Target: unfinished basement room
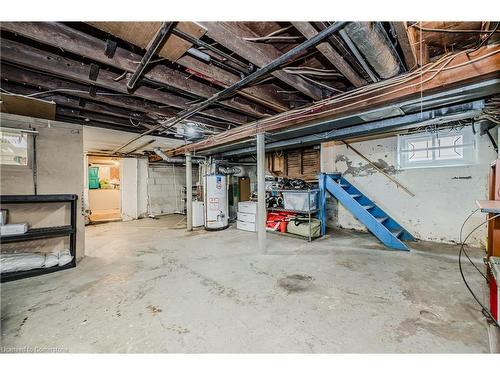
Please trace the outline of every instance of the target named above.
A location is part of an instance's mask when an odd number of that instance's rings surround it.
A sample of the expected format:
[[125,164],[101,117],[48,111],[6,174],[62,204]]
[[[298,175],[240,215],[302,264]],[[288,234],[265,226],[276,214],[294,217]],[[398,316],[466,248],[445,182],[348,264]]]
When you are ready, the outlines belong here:
[[[7,353],[500,353],[499,309],[500,295],[500,30],[498,21],[166,21],[132,21],[128,21],[1,22],[1,69],[1,352]],[[338,19],[333,10],[321,17]],[[499,15],[484,13],[483,19]]]

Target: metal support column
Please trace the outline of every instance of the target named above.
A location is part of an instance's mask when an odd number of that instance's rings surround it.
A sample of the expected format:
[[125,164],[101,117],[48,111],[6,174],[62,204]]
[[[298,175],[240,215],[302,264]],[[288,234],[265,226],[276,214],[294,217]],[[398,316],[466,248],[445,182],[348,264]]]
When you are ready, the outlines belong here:
[[256,135],[257,141],[257,188],[258,196],[257,219],[257,228],[259,249],[262,253],[266,253],[266,215],[267,217],[265,198],[265,133],[260,133]]
[[191,152],[186,152],[185,157],[186,155],[186,210],[187,228],[188,232],[192,230],[192,167]]

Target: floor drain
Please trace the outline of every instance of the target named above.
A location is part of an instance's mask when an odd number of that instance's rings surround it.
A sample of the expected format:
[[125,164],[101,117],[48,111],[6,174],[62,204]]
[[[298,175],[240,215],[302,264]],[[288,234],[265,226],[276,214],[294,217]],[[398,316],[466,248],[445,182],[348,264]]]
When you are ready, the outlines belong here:
[[303,291],[307,289],[311,286],[313,279],[311,276],[300,274],[292,274],[294,275],[289,275],[283,278],[278,281],[278,285],[289,292],[298,292]]

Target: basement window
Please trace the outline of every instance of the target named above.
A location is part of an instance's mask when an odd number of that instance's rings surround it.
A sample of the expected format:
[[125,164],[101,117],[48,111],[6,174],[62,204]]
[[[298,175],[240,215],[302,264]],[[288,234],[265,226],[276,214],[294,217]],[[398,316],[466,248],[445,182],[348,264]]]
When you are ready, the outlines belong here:
[[0,132],[0,164],[4,166],[29,166],[29,135],[23,132],[14,130],[6,130],[2,129]]
[[474,136],[471,126],[466,126],[459,129],[454,128],[406,135],[398,135],[398,169],[404,169],[434,167],[441,167],[460,166],[474,164],[476,157],[476,148]]

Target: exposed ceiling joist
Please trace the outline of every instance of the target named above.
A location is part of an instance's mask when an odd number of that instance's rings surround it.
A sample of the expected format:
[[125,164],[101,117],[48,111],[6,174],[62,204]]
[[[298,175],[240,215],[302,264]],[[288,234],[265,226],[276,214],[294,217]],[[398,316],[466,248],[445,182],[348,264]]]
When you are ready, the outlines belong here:
[[406,22],[390,22],[399,45],[402,51],[407,70],[411,70],[415,67],[417,63],[411,47],[406,28]]
[[[262,67],[276,59],[283,54],[275,47],[268,44],[258,44],[244,40],[245,37],[254,37],[259,36],[241,23],[231,22],[202,22],[202,24],[207,30],[207,35],[214,40],[225,47],[233,51],[258,67]],[[286,73],[280,70],[277,70],[271,73],[276,78],[315,100],[320,100],[325,96],[322,89],[308,82],[300,77]]]
[[[92,66],[85,64],[47,52],[13,41],[6,39],[2,39],[1,48],[1,59],[12,63],[41,71],[50,74],[90,85],[93,85],[127,95],[129,94],[125,80],[115,81],[121,75],[100,69],[94,80],[90,75]],[[188,108],[191,100],[145,86],[141,86],[136,89],[133,96],[142,98],[180,109]],[[250,119],[246,116],[226,111],[219,108],[207,109],[202,114],[221,120],[227,120],[239,124],[247,123]]]
[[[105,55],[106,42],[102,40],[59,23],[21,22],[2,22],[0,26],[2,29],[50,46],[56,47],[106,65],[132,73],[137,67],[137,63],[141,60],[141,56],[118,46],[111,58]],[[211,97],[218,89],[194,80],[190,80],[188,75],[164,65],[154,65],[144,75],[147,79],[183,92],[187,94],[193,94],[203,98]],[[256,107],[252,102],[243,103],[231,100],[227,100],[220,103],[222,105],[258,118],[273,113]]]
[[[158,104],[129,96],[101,95],[91,96],[89,93],[90,86],[65,80],[58,78],[20,69],[7,64],[2,64],[2,79],[8,81],[30,86],[49,91],[48,93],[38,92],[40,95],[36,95],[37,98],[44,98],[48,95],[53,95],[53,92],[58,92],[66,96],[68,95],[109,105],[119,107],[124,109],[142,112],[152,118],[168,118],[173,117],[178,113],[171,108],[167,108]],[[204,117],[196,116],[192,120],[205,124],[227,129],[227,125]],[[13,92],[19,94],[24,94],[22,91],[12,88]],[[10,91],[6,86],[5,88]]]
[[[88,24],[100,29],[142,48],[146,49],[158,30],[161,26],[162,22],[88,22]],[[158,54],[172,61],[178,60],[192,45],[190,42],[173,34],[169,36],[163,46],[159,49]],[[176,26],[177,29],[195,38],[200,38],[205,34],[206,30],[199,24],[195,22],[178,22]]]
[[135,122],[135,124],[129,119],[125,119],[121,117],[91,111],[84,109],[79,109],[65,106],[61,105],[57,105],[56,114],[70,117],[74,117],[82,119],[88,121],[92,119],[96,121],[119,125],[123,126],[124,130],[131,128],[135,128],[139,130],[149,129],[153,126],[143,122]]
[[126,143],[112,151],[116,152],[127,146],[153,131],[163,127],[165,131],[182,121],[187,119],[220,100],[228,96],[232,95],[240,89],[259,80],[261,78],[268,75],[276,69],[295,58],[305,51],[309,49],[345,26],[347,22],[335,22],[316,36],[301,43],[251,74],[243,78],[238,82],[231,86],[219,92],[210,98],[191,107],[181,112],[173,119],[163,122],[153,129],[143,133],[139,136],[131,139]]
[[[367,81],[358,74],[349,64],[327,41],[323,43],[319,44],[316,47],[340,73],[342,73],[347,80],[356,87],[360,87],[366,85]],[[295,28],[307,38],[309,39],[319,32],[308,22],[292,22]]]
[[[190,73],[204,80],[218,85],[223,87],[227,87],[241,79],[241,77],[213,65],[204,63],[189,55],[184,55],[174,61],[181,66],[192,71]],[[290,107],[280,97],[276,92],[264,88],[255,87],[251,88],[245,88],[238,93],[246,98],[279,112],[285,111]],[[105,23],[95,22],[89,24],[103,31],[108,32],[123,40],[139,46],[139,45],[133,42],[133,35],[131,35],[122,27],[111,29],[112,24],[122,24],[119,22],[107,22]],[[127,24],[132,25],[136,23],[132,22]]]
[[358,92],[354,91],[344,97],[327,99],[310,107],[275,116],[271,118],[242,126],[235,131],[230,130],[205,140],[187,145],[170,151],[169,155],[181,155],[188,151],[203,150],[244,140],[254,136],[257,132],[276,132],[329,118],[331,119],[358,111],[360,107],[364,109],[374,108],[426,94],[463,83],[475,82],[500,75],[500,45],[483,47],[473,52],[461,52],[443,59],[439,62],[425,67],[422,73],[409,73],[406,80],[399,77],[385,81],[385,87],[375,84],[365,87]]
[[[83,109],[124,118],[130,118],[146,122],[154,122],[153,118],[147,116],[147,114],[138,112],[131,111],[120,107],[103,104],[85,99],[63,95],[56,92],[57,93],[48,93],[43,96],[43,100],[52,101],[60,105],[78,109]],[[36,97],[36,94],[40,92],[39,90],[14,83],[9,81],[4,81],[1,85],[4,90],[18,95]]]

